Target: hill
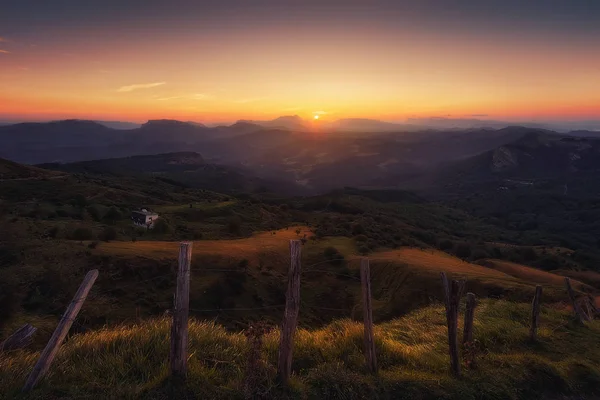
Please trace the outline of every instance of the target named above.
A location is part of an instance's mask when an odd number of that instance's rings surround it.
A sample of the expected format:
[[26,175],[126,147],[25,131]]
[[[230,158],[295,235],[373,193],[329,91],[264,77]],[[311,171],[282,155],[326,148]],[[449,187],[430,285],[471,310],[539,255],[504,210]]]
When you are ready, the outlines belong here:
[[47,169],[73,173],[82,173],[100,176],[106,175],[113,176],[135,176],[160,178],[169,182],[187,187],[211,190],[226,193],[248,193],[273,191],[282,194],[295,194],[303,192],[302,188],[293,183],[271,179],[260,178],[255,176],[243,167],[225,166],[207,163],[200,154],[193,152],[177,152],[172,153],[94,160],[62,164],[56,163],[40,164],[39,167]]
[[49,179],[56,178],[65,175],[63,174],[40,168],[19,164],[8,160],[0,159],[0,181],[17,180]]
[[600,374],[596,361],[600,356],[595,344],[600,336],[600,324],[593,322],[584,327],[574,325],[568,312],[542,305],[538,345],[527,342],[530,305],[484,299],[475,311],[474,334],[479,346],[474,356],[478,367],[465,369],[460,380],[448,374],[447,338],[443,306],[434,305],[375,327],[374,333],[379,370],[376,375],[366,373],[362,353],[363,325],[349,320],[336,321],[322,328],[300,329],[296,336],[292,368],[294,373],[289,390],[282,388],[276,381],[278,330],[273,328],[265,337],[256,363],[248,364],[249,346],[241,333],[230,333],[212,322],[191,321],[189,329],[190,346],[189,371],[186,387],[173,387],[168,378],[168,358],[170,323],[168,319],[147,321],[74,335],[63,346],[47,377],[31,395],[23,396],[19,392],[39,353],[30,350],[11,353],[0,359],[0,383],[7,395],[28,398],[74,398],[92,396],[99,398],[134,398],[160,399],[170,397],[227,399],[254,396],[279,399],[324,398],[362,399],[366,398],[425,399],[454,398],[468,399],[529,398],[591,398],[597,394]]

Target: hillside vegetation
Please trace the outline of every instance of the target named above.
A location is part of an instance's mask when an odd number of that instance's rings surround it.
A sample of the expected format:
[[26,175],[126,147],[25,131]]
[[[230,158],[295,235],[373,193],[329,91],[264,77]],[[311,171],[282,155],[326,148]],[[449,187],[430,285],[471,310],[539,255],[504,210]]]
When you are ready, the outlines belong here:
[[[362,324],[342,319],[318,329],[300,329],[296,336],[291,387],[286,390],[276,383],[276,364],[279,333],[275,329],[265,336],[260,361],[248,369],[249,346],[243,334],[230,332],[210,322],[191,321],[190,326],[189,372],[186,387],[173,387],[168,379],[169,319],[162,319],[103,329],[72,336],[63,347],[49,373],[38,389],[23,398],[134,398],[163,399],[173,395],[177,398],[206,399],[244,398],[244,392],[260,398],[320,399],[327,398],[350,399],[378,398],[387,399],[491,399],[558,398],[583,395],[589,398],[600,393],[600,369],[597,364],[600,354],[596,344],[600,338],[600,323],[593,322],[583,326],[574,325],[569,312],[543,304],[538,344],[528,343],[530,305],[485,299],[477,307],[474,327],[477,349],[470,358],[476,360],[476,368],[465,368],[461,380],[450,377],[444,309],[441,305],[433,305],[374,327],[379,374],[369,375],[364,366]],[[17,351],[0,358],[0,383],[6,399],[17,395],[39,354],[27,351]]]

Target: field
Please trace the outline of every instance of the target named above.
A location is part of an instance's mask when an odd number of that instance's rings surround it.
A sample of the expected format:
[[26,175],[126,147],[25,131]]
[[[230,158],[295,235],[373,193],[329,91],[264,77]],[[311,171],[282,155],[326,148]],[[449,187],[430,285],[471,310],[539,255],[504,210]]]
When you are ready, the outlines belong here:
[[[593,322],[582,327],[574,324],[570,313],[542,304],[541,325],[538,344],[528,343],[529,305],[495,300],[483,300],[476,309],[474,329],[477,345],[472,357],[476,360],[476,369],[464,368],[462,379],[452,378],[449,373],[444,308],[438,304],[421,309],[401,318],[375,326],[376,350],[379,367],[378,375],[369,375],[364,368],[362,323],[341,319],[319,329],[300,329],[296,334],[291,388],[283,389],[275,379],[279,332],[275,329],[266,335],[260,361],[250,369],[251,381],[245,392],[261,398],[312,399],[336,398],[343,399],[382,398],[407,399],[474,399],[577,398],[582,395],[591,398],[600,392],[600,371],[596,362],[599,358],[600,322]],[[210,322],[191,321],[190,326],[189,374],[186,388],[173,388],[168,379],[169,319],[159,319],[75,335],[66,342],[54,363],[46,380],[27,398],[135,398],[162,399],[170,397],[197,399],[243,398],[249,348],[245,338],[240,332],[229,332]],[[17,395],[38,356],[37,352],[17,351],[0,359],[0,384],[6,399]]]
[[[244,258],[255,261],[260,252],[279,252],[284,253],[288,246],[289,240],[297,240],[303,237],[312,235],[311,231],[305,226],[294,226],[287,229],[257,233],[248,238],[228,240],[207,240],[195,241],[193,245],[193,256],[208,255],[223,255],[240,259]],[[95,252],[107,254],[126,256],[138,256],[148,258],[177,258],[179,243],[168,241],[153,241],[119,242],[115,241],[107,243],[99,243]]]

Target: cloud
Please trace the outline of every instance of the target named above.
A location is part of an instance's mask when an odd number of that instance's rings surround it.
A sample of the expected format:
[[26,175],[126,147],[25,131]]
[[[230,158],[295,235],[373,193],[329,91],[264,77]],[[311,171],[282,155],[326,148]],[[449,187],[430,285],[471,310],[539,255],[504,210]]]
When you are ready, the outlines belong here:
[[157,98],[158,101],[166,101],[171,100],[184,98],[181,96],[172,96],[170,97]]
[[7,42],[7,39],[2,37],[0,37],[0,42]]
[[6,54],[10,54],[10,52],[9,51],[0,49],[0,53]]
[[236,103],[249,103],[263,100],[266,98],[264,97],[257,97],[255,98],[250,98],[242,99],[234,101]]
[[209,94],[205,93],[195,93],[197,94],[193,94],[191,97],[196,100],[207,100],[213,98],[213,96]]
[[303,109],[302,107],[292,107],[290,108],[286,108],[281,111],[299,111]]
[[153,82],[155,83],[136,84],[124,86],[121,87],[116,91],[121,92],[129,92],[140,89],[146,89],[155,87],[160,86],[166,84],[166,82]]
[[324,111],[314,111],[313,114],[320,115],[324,115],[329,113],[325,111]]
[[490,115],[486,114],[470,114],[471,117],[487,117]]
[[178,99],[182,99],[203,100],[208,100],[213,98],[214,96],[204,93],[195,93],[197,94],[185,95],[174,96],[158,98],[156,99],[160,101],[165,101]]

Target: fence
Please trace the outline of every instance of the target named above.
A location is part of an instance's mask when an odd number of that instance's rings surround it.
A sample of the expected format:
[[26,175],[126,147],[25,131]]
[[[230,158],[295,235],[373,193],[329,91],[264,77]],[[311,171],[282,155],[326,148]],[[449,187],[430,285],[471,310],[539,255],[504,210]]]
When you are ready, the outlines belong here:
[[[182,380],[186,378],[187,371],[188,345],[188,319],[190,310],[201,312],[214,310],[189,309],[190,276],[193,242],[184,242],[180,245],[175,296],[172,317],[169,360],[171,377]],[[301,248],[301,240],[290,240],[290,263],[285,304],[252,308],[232,308],[232,310],[253,310],[269,308],[284,308],[280,337],[277,368],[279,380],[285,385],[291,376],[294,344],[294,338],[297,328],[300,306]],[[24,385],[23,391],[30,391],[43,379],[87,297],[98,276],[98,270],[91,270],[85,277]],[[465,280],[449,280],[443,271],[441,275],[446,313],[450,370],[456,377],[461,375],[461,367],[458,337],[458,322],[459,306],[465,286]],[[377,359],[373,327],[370,270],[369,258],[362,258],[360,266],[360,274],[364,329],[364,348],[365,364],[370,373],[377,373]],[[571,285],[569,278],[564,278],[565,284],[577,321],[582,324],[592,319],[599,311],[589,297],[577,299]],[[476,299],[474,293],[467,293],[463,332],[463,352],[467,355],[474,341],[473,322],[476,306]],[[25,325],[0,344],[0,351],[26,346],[36,330],[29,325]],[[542,287],[538,285],[532,302],[530,340],[536,341],[542,292]],[[249,340],[255,354],[257,344],[262,342],[251,334]],[[310,271],[331,272],[326,270],[311,269]],[[149,280],[165,277],[163,275]],[[469,363],[476,362],[471,359]]]

